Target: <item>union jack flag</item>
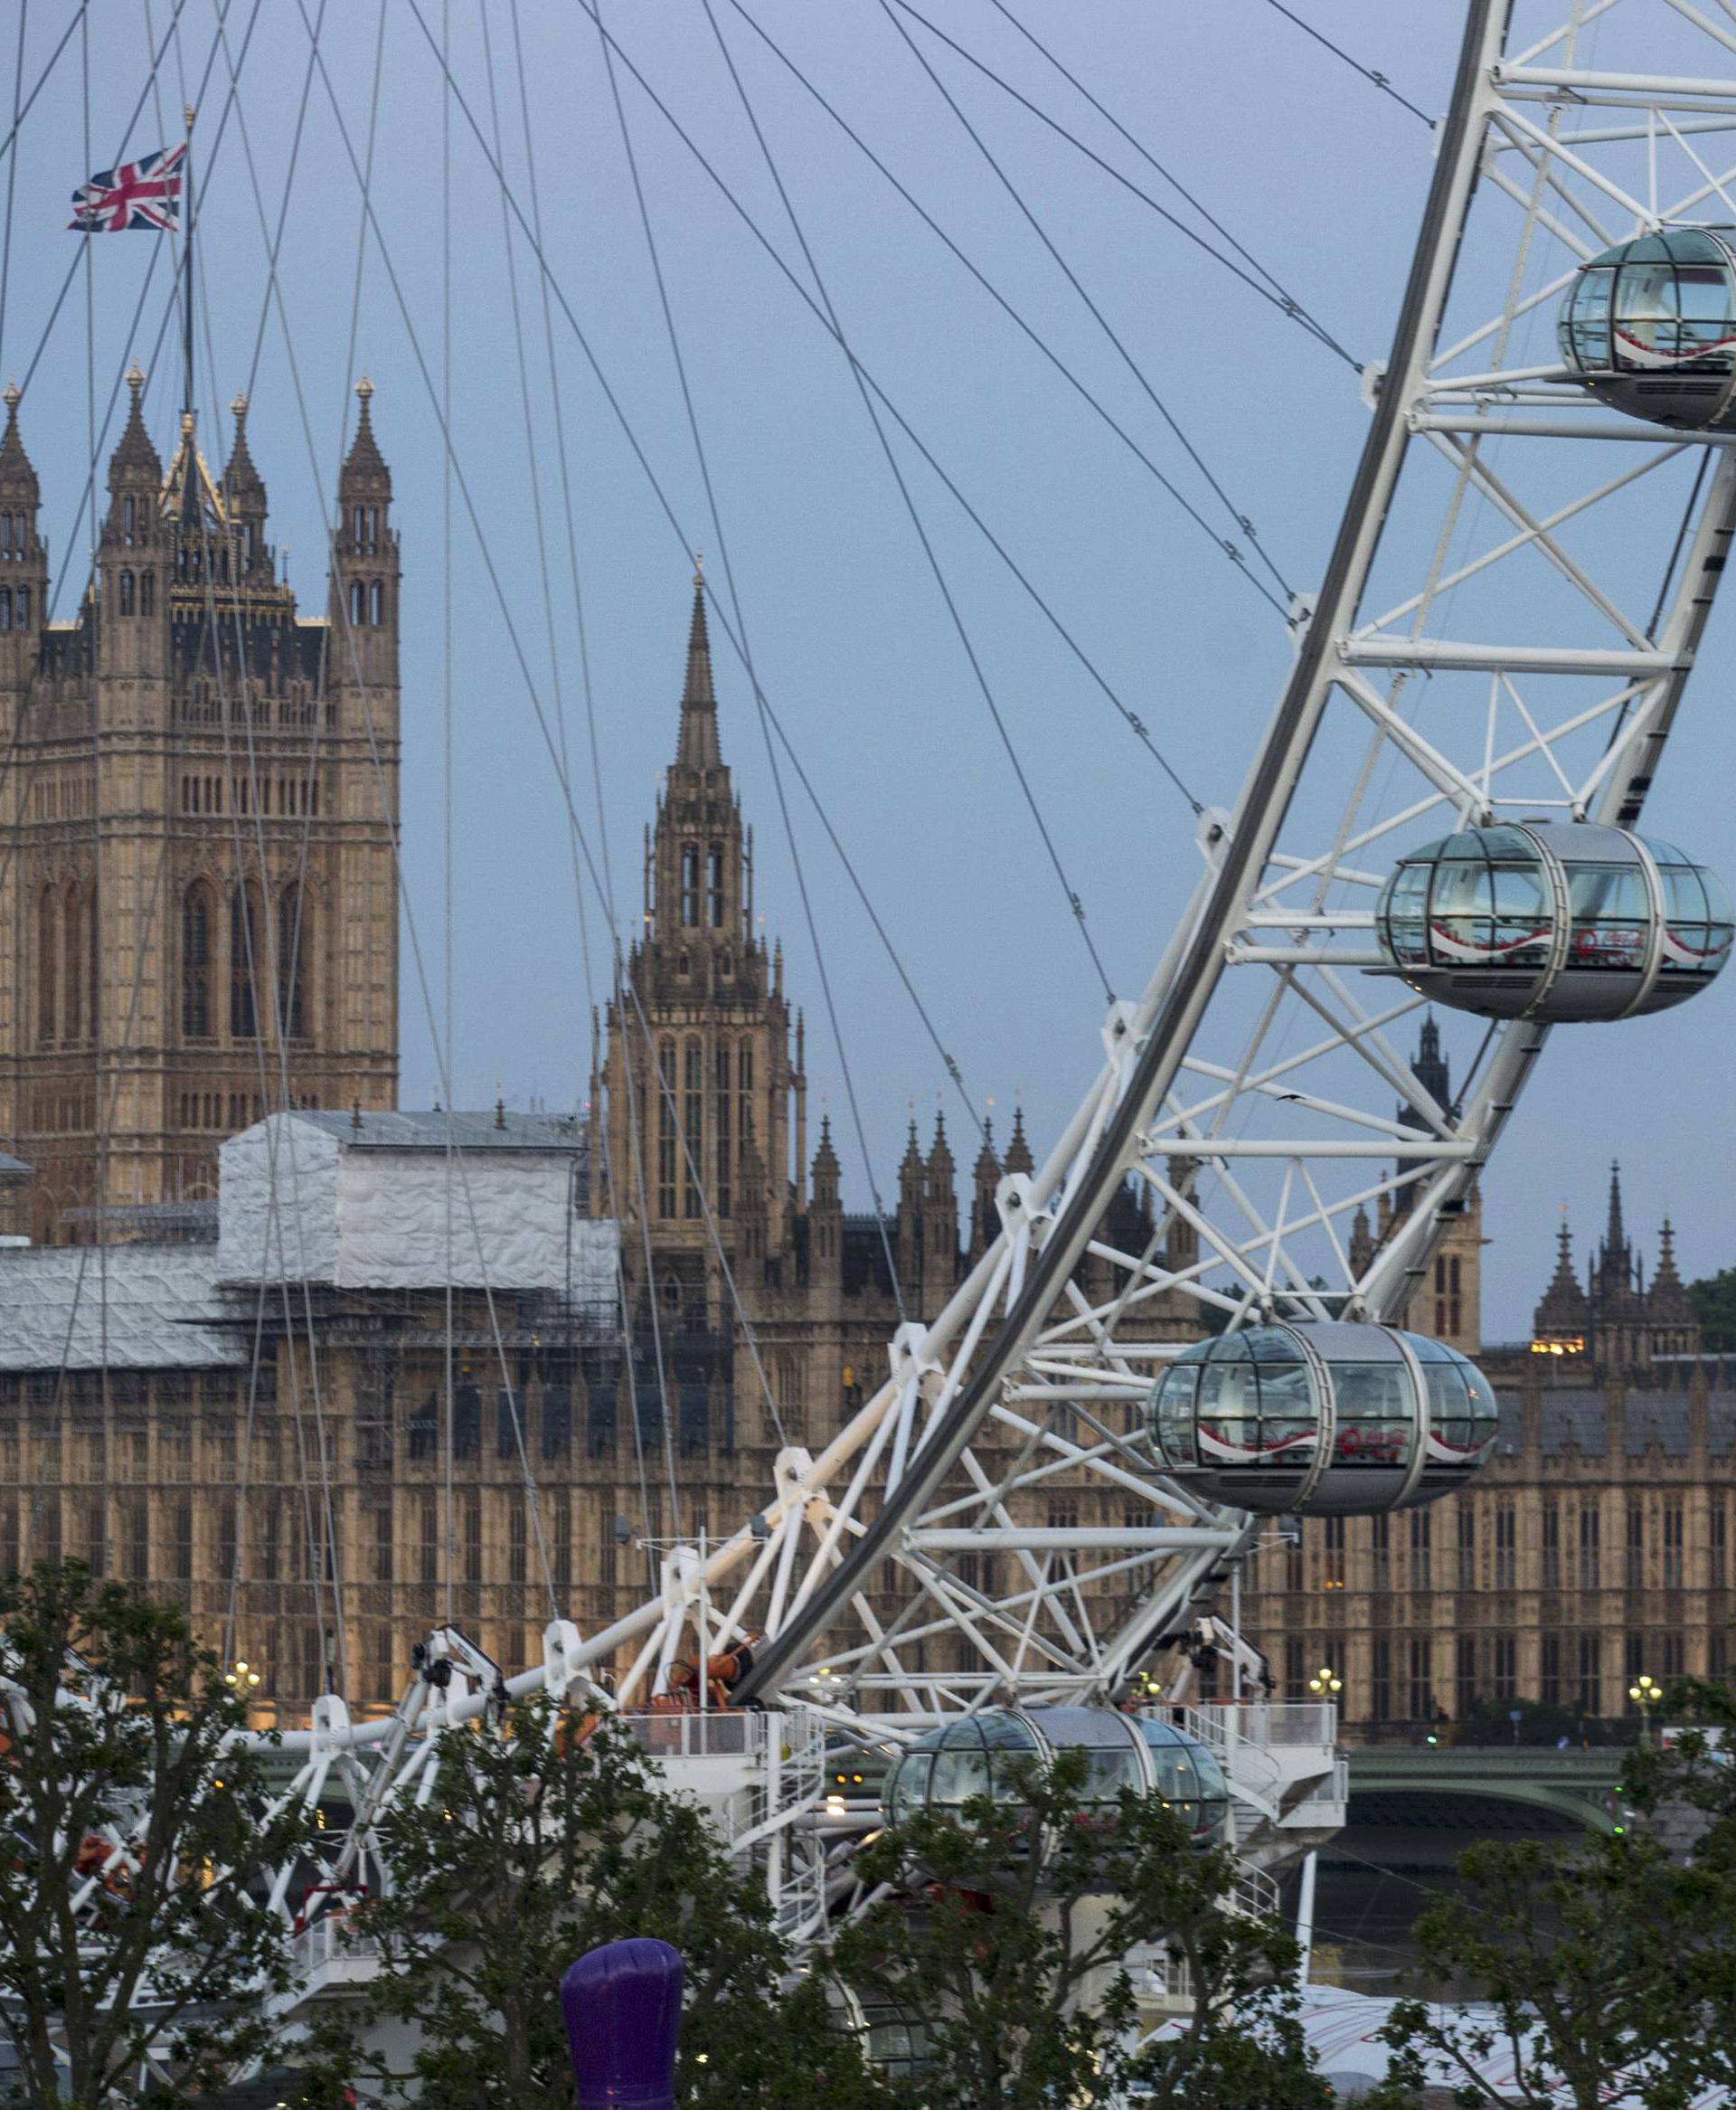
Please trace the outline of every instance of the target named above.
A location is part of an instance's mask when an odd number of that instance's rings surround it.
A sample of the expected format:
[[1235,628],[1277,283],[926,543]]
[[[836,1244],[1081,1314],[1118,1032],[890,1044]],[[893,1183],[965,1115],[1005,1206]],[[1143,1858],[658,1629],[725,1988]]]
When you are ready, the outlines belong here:
[[68,229],[87,233],[136,230],[175,232],[179,225],[175,209],[181,196],[185,142],[94,175],[71,194],[76,213]]

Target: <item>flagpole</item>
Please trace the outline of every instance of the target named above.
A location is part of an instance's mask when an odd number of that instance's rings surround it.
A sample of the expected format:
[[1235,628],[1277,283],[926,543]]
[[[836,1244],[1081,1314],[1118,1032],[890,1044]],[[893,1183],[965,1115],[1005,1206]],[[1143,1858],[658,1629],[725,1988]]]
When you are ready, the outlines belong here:
[[184,107],[185,147],[183,166],[183,193],[185,202],[184,270],[184,415],[190,417],[193,414],[194,301],[193,282],[194,241],[194,200],[192,139],[195,111],[190,104]]

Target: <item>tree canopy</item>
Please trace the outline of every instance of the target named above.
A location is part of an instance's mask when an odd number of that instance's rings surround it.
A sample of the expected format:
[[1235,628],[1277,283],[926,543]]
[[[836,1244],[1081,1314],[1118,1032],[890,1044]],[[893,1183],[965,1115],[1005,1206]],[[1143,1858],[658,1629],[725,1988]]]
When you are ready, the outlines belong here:
[[316,2066],[326,2083],[349,2081],[432,2110],[570,2110],[574,2088],[559,2001],[559,1979],[571,1962],[599,1944],[633,1935],[661,1937],[682,1952],[686,1974],[676,2093],[693,2110],[753,2102],[847,2110],[882,2099],[854,2037],[837,2024],[818,1976],[797,1973],[756,1871],[733,1859],[701,1807],[668,1789],[621,1722],[576,1716],[540,1696],[509,1707],[502,1718],[444,1732],[429,1794],[393,1804],[382,1821],[382,1848],[393,1873],[391,1893],[363,1902],[347,1925],[355,1935],[377,1944],[382,1966],[357,2008],[321,2021]]
[[[885,1901],[838,1934],[831,1965],[865,2012],[905,2023],[920,2067],[913,2086],[925,2110],[1045,2110],[1052,2105],[1110,2105],[1139,2087],[1151,2100],[1213,2109],[1258,2102],[1268,2110],[1313,2110],[1331,2099],[1307,2057],[1296,2012],[1296,1944],[1274,1920],[1236,1909],[1237,1863],[1223,1847],[1201,1847],[1161,1799],[1125,1790],[1110,1803],[1088,1796],[1084,1755],[1064,1751],[1047,1762],[1020,1758],[997,1779],[997,1791],[946,1809],[930,1808],[883,1833],[860,1857],[863,1882],[888,1888]],[[1194,2007],[1185,2028],[1166,2039],[1137,2042],[1135,1972],[1154,1972],[1190,1989]]]
[[307,1840],[306,1821],[294,1811],[272,1816],[259,1758],[233,1743],[246,1713],[213,1656],[195,1643],[183,1613],[117,1583],[98,1581],[75,1560],[0,1581],[0,2023],[15,2058],[18,2086],[33,2110],[94,2110],[137,2099],[145,2071],[161,2086],[189,2091],[270,2051],[280,2035],[268,1997],[288,1983],[288,1927],[254,1888],[258,1869],[288,1861]]
[[1736,1352],[1736,1266],[1689,1282],[1686,1289],[1701,1328],[1702,1347],[1707,1353]]

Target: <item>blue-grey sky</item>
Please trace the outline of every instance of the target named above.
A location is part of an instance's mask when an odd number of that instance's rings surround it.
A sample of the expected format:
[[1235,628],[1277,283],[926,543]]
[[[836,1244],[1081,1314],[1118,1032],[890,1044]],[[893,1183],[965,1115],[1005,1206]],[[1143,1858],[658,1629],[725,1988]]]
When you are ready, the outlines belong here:
[[[303,601],[320,607],[326,510],[354,374],[368,370],[404,549],[403,865],[416,943],[404,946],[402,1094],[435,1098],[449,950],[457,1093],[576,1104],[587,1088],[590,1004],[606,979],[602,907],[576,884],[568,815],[548,747],[563,716],[578,819],[627,929],[638,912],[640,834],[673,744],[693,546],[746,636],[760,684],[976,1103],[1050,1135],[1094,1069],[1103,994],[979,686],[837,345],[625,67],[616,82],[686,372],[683,395],[593,16],[575,0],[141,0],[73,30],[1,175],[10,222],[0,365],[28,383],[23,416],[71,614],[90,532],[77,502],[118,375],[138,355],[159,446],[170,447],[180,383],[162,328],[171,254],[154,234],[80,243],[63,230],[71,189],[90,171],[177,137],[183,100],[201,103],[203,308],[198,390],[207,450],[226,451],[230,396],[250,390],[250,440]],[[1289,659],[1283,625],[1222,553],[1066,384],[725,0],[712,6],[825,287],[816,290],[701,0],[604,1],[619,43],[820,308],[828,298],[859,360],[1192,789],[1229,805]],[[1289,584],[1317,579],[1365,425],[1354,372],[886,0],[743,0],[750,14],[1221,534],[1244,514]],[[1431,163],[1429,129],[1259,0],[1073,0],[1063,9],[1006,5],[1358,361],[1383,355]],[[990,691],[1117,993],[1141,986],[1197,869],[1186,805],[908,439],[892,443]],[[1486,1186],[1488,1335],[1514,1339],[1551,1266],[1559,1204],[1591,1229],[1616,1154],[1640,1226],[1671,1210],[1690,1274],[1736,1258],[1727,1204],[1729,989],[1682,1015],[1558,1036]],[[967,1127],[935,1052],[786,759],[788,816],[879,1179],[888,1193],[908,1112]],[[868,1191],[750,683],[720,637],[722,736],[759,847],[758,901],[807,1011],[813,1110],[832,1112],[854,1206]],[[1729,864],[1729,613],[1718,618],[1647,820]],[[930,0],[920,10],[1193,227],[1202,222],[986,0]],[[1455,7],[1302,0],[1298,10],[1430,112],[1444,106],[1458,34]],[[900,19],[1230,498],[1228,515],[899,32]],[[541,278],[470,125],[502,158],[590,354],[556,308],[551,360]],[[27,89],[75,16],[69,0],[35,0],[24,40]],[[353,155],[370,166],[379,241],[364,241]],[[448,602],[441,402],[449,398],[453,459]],[[277,270],[288,343],[266,267],[295,156]],[[467,112],[445,95],[431,43],[444,37]]]

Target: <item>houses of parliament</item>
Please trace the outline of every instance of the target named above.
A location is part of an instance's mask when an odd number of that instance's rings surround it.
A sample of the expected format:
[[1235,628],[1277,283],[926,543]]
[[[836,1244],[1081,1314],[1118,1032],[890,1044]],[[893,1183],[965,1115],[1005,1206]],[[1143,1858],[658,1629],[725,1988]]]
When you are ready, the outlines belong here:
[[[1033,1163],[1019,1118],[1000,1146],[986,1122],[957,1158],[944,1122],[910,1136],[885,1214],[850,1211],[827,1121],[810,1122],[802,1017],[756,900],[751,840],[731,776],[701,582],[671,645],[673,753],[645,841],[642,919],[597,1027],[587,1116],[397,1111],[399,641],[413,602],[367,383],[335,490],[324,614],[303,616],[269,538],[267,497],[239,398],[225,466],[213,475],[185,417],[164,468],[135,372],[91,575],[61,621],[15,390],[0,444],[0,1570],[68,1552],[183,1600],[212,1641],[255,1667],[261,1705],[297,1708],[329,1680],[367,1705],[392,1705],[427,1626],[450,1618],[509,1668],[536,1658],[552,1594],[590,1632],[641,1603],[673,1538],[733,1528],[762,1502],[779,1449],[820,1443],[881,1377],[894,1328],[940,1305],[995,1233],[996,1183]],[[1581,1278],[1565,1226],[1530,1341],[1486,1358],[1505,1401],[1501,1454],[1468,1493],[1396,1519],[1323,1520],[1251,1566],[1243,1623],[1286,1684],[1333,1662],[1352,1736],[1517,1693],[1618,1713],[1625,1671],[1722,1669],[1731,1607],[1728,1487],[1736,1404],[1705,1365],[1667,1231],[1647,1282],[1615,1187],[1602,1246]],[[459,1134],[466,1151],[568,1200],[564,1260],[494,1279],[364,1244],[334,1196],[399,1197],[410,1219]],[[294,1301],[278,1294],[288,1258],[237,1200],[263,1116],[273,1142],[305,1169],[312,1244]],[[1477,1351],[1482,1205],[1471,1206],[1444,1244],[1412,1322]],[[1123,1524],[1103,1487],[1056,1478],[1047,1524]],[[1130,1188],[1116,1205],[1115,1242],[1146,1244],[1155,1228]],[[1431,1024],[1417,1059],[1440,1104],[1451,1087]],[[1192,1307],[1179,1297],[1153,1314],[1172,1339],[1193,1337]],[[1354,1228],[1365,1252],[1392,1229],[1392,1209]],[[1193,1232],[1166,1231],[1171,1264],[1191,1264]]]

